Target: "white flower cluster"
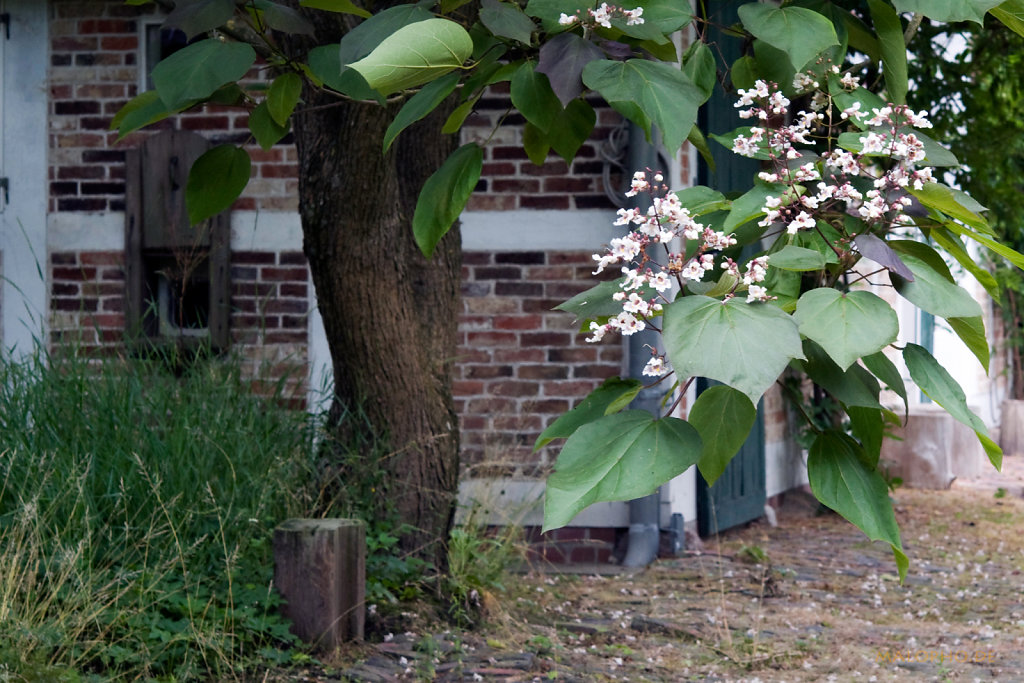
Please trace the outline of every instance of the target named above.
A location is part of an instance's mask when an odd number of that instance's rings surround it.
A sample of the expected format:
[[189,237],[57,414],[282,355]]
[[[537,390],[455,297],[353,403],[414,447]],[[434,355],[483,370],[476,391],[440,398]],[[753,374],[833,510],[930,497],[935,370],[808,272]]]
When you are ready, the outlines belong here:
[[[752,89],[739,91],[738,107],[745,107],[739,114],[741,118],[758,120],[763,123],[734,138],[732,151],[744,156],[768,159],[772,170],[759,173],[761,181],[788,186],[778,195],[768,196],[762,208],[765,217],[758,224],[763,227],[779,225],[790,234],[815,228],[819,215],[824,212],[852,213],[873,225],[884,227],[911,222],[904,212],[912,203],[906,188],[921,189],[925,183],[934,181],[931,167],[916,167],[927,155],[922,140],[907,128],[931,128],[924,112],[915,113],[905,106],[886,106],[875,110],[868,117],[858,101],[839,113],[839,123],[854,121],[870,128],[859,139],[861,150],[857,153],[838,148],[831,149],[819,157],[812,149],[815,135],[832,126],[830,104],[794,114],[791,124],[775,123],[785,120],[790,102],[774,84],[758,80]],[[797,74],[793,87],[802,92],[820,86],[809,74]],[[856,77],[846,74],[839,81],[843,89],[854,90],[860,85]],[[856,177],[872,181],[873,189],[865,189],[866,182],[861,182],[859,190],[852,182]],[[820,136],[830,141],[838,138],[835,131],[828,130],[829,134]],[[827,94],[819,92],[827,103],[832,102]]]
[[[629,10],[602,2],[598,8],[586,10],[590,18],[590,23],[607,28],[612,28],[611,20],[617,17],[625,18],[627,26],[643,24],[643,8],[639,7]],[[584,23],[578,10],[575,14],[569,15],[560,13],[559,24],[563,26],[570,26],[578,22]]]
[[[662,312],[663,303],[670,301],[665,295],[675,285],[685,287],[687,283],[701,281],[706,273],[715,267],[714,253],[736,244],[736,238],[696,222],[675,193],[668,190],[660,173],[653,174],[649,181],[647,172],[639,171],[634,174],[627,197],[649,192],[653,205],[645,212],[635,209],[620,209],[614,224],[633,228],[625,236],[612,239],[606,252],[592,256],[598,265],[593,274],[599,274],[609,267],[620,264],[624,277],[614,300],[622,303],[622,311],[603,324],[591,321],[589,342],[599,342],[607,333],[615,331],[628,336],[645,329],[651,319]],[[665,359],[655,353],[643,373],[659,377],[668,371]],[[685,240],[681,252],[672,243],[678,238]],[[696,242],[687,253],[685,244]],[[757,281],[763,280],[763,267]]]

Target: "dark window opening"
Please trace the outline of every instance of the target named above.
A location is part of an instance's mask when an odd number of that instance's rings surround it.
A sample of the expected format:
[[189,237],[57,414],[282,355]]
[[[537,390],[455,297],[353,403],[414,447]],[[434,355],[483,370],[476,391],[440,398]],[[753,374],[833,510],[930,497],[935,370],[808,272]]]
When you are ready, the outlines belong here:
[[192,337],[206,337],[209,331],[211,288],[209,276],[209,260],[207,255],[188,254],[188,260],[182,259],[181,255],[168,252],[151,252],[143,255],[143,269],[145,280],[143,327],[147,336],[167,338]]
[[146,90],[153,89],[151,77],[152,70],[160,62],[203,36],[189,40],[184,32],[175,28],[166,28],[159,24],[145,24],[144,29],[143,41],[144,47],[144,57],[143,72],[145,79],[144,85]]

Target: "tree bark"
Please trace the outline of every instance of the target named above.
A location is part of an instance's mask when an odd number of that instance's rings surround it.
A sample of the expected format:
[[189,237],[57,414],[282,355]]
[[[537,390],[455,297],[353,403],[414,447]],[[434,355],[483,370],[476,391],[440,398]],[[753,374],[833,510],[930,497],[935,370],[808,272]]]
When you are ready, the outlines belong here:
[[[453,515],[458,479],[458,424],[451,391],[451,371],[455,356],[462,247],[457,224],[438,246],[432,259],[425,259],[413,240],[411,221],[421,186],[455,148],[458,139],[440,132],[447,113],[442,110],[404,131],[387,154],[382,154],[382,136],[400,104],[384,106],[343,101],[305,86],[301,108],[309,111],[295,115],[293,126],[299,164],[299,201],[304,243],[332,360],[335,393],[331,413],[338,433],[350,444],[355,430],[368,428],[371,433],[358,435],[363,442],[386,444],[387,456],[378,459],[374,452],[363,453],[365,468],[384,468],[382,496],[389,497],[409,530],[401,536],[401,549],[433,562],[440,570],[446,567],[445,543]],[[339,41],[350,18],[318,11],[315,42],[292,42],[287,49],[296,50]],[[372,470],[360,468],[350,476],[364,476]],[[382,497],[378,510],[387,509]]]

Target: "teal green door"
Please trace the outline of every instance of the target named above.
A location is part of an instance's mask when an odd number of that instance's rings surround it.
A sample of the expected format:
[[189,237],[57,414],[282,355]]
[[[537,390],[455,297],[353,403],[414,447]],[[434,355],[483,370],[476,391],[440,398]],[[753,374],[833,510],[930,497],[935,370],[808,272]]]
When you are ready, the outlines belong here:
[[[698,530],[701,536],[707,536],[761,517],[766,500],[763,415],[759,404],[757,420],[746,442],[714,486],[710,487],[698,473],[697,509]],[[698,183],[713,187],[727,194],[745,192],[751,187],[753,177],[759,169],[758,161],[735,155],[717,143],[711,142],[715,165],[714,173],[701,158],[698,174]],[[716,44],[728,64],[740,56],[740,42],[720,29],[737,22],[736,9],[742,3],[735,0],[707,3],[709,23],[707,40]],[[720,84],[701,112],[701,127],[714,133],[725,133],[747,124],[739,118],[733,105],[734,96],[723,91]],[[696,385],[698,393],[712,384],[701,377]]]
[[[759,402],[757,418],[748,438],[713,486],[709,486],[698,471],[697,501],[697,522],[699,535],[705,537],[762,517],[766,502],[763,400]],[[700,377],[697,383],[698,393],[717,383]]]

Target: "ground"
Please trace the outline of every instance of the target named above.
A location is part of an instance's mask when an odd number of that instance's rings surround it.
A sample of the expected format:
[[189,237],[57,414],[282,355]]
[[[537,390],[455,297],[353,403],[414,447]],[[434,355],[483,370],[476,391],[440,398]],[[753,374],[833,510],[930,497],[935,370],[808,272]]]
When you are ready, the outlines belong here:
[[837,515],[822,512],[809,496],[789,494],[774,528],[763,521],[704,541],[704,546],[634,573],[568,575],[549,565],[513,579],[509,594],[484,597],[491,606],[487,624],[473,632],[438,631],[410,615],[409,632],[385,635],[386,641],[352,648],[334,667],[318,666],[290,675],[291,680],[590,681],[1024,681],[1024,496],[1024,457],[1007,458],[1003,474],[956,484],[950,491],[895,490],[893,498],[911,568],[901,586],[889,547],[872,543]]

